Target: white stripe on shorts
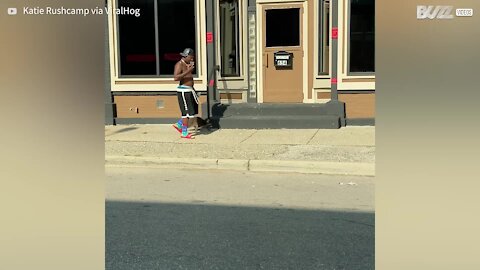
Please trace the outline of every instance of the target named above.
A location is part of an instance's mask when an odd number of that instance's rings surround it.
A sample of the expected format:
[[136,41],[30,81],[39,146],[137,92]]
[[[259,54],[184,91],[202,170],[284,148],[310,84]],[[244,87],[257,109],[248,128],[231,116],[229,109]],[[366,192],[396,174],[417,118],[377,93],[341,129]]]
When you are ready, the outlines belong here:
[[182,96],[184,104],[185,111],[188,111],[188,108],[185,97],[185,93],[183,92],[182,91]]

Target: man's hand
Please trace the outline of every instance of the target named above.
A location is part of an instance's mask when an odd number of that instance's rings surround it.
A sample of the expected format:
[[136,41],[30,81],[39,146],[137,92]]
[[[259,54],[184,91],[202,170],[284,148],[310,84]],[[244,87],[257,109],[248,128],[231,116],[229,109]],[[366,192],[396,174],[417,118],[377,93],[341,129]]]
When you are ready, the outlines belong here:
[[195,67],[194,62],[190,62],[192,63],[187,64],[187,71],[189,72],[193,71]]

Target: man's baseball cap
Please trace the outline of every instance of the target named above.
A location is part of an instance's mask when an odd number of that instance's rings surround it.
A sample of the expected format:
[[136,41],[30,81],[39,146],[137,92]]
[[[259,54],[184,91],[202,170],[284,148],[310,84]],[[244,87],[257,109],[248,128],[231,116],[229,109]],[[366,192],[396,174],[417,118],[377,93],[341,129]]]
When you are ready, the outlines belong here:
[[179,54],[184,57],[191,55],[195,54],[194,53],[194,50],[190,48],[186,48],[182,53]]

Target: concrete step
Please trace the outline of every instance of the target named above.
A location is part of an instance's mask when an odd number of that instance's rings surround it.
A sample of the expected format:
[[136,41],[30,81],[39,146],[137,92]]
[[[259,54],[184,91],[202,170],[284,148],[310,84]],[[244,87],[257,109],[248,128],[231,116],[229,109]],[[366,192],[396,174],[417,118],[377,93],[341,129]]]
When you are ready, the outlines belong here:
[[292,116],[290,115],[303,116],[328,115],[337,115],[341,117],[344,112],[341,109],[338,104],[333,104],[329,103],[323,104],[305,104],[301,103],[295,104],[268,104],[264,103],[260,104],[253,104],[243,103],[241,104],[215,104],[212,109],[213,116],[218,117],[241,116]]
[[270,115],[254,116],[236,115],[234,116],[221,117],[215,116],[210,119],[212,126],[216,128],[229,129],[280,129],[284,128],[289,129],[337,129],[341,127],[341,119],[339,116],[331,115],[278,115],[274,116]]

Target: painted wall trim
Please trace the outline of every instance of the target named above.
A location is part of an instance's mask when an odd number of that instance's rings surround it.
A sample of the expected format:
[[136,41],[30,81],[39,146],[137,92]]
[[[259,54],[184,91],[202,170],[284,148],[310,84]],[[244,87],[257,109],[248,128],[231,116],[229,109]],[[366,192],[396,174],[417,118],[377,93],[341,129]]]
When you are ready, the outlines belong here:
[[169,96],[176,95],[177,92],[175,91],[160,91],[162,92],[156,91],[137,91],[129,92],[124,91],[120,92],[113,92],[113,96]]
[[[131,91],[134,89],[128,88],[130,86],[121,86],[115,85],[116,82],[123,81],[127,82],[133,78],[125,78],[120,76],[120,71],[118,66],[119,52],[119,43],[118,32],[119,32],[117,16],[113,12],[108,15],[109,26],[109,33],[110,39],[109,43],[110,51],[110,62],[111,70],[110,74],[113,91]],[[206,13],[206,3],[212,2],[213,0],[204,1],[202,0],[195,0],[196,12],[196,18],[197,27],[196,32],[199,51],[196,55],[200,57],[201,65],[199,65],[199,71],[198,78],[204,82],[207,82],[207,60],[206,27],[206,22],[205,18],[208,17]],[[148,76],[141,79],[146,81],[151,80],[173,80],[173,74],[170,79],[162,77],[148,78]],[[117,9],[117,0],[108,0],[107,2],[110,8]],[[161,85],[156,89],[151,89],[152,91],[163,90]],[[201,87],[206,90],[206,85]],[[136,85],[132,86],[136,88]]]
[[116,118],[116,121],[117,125],[121,125],[140,124],[169,124],[174,123],[180,119],[178,118]]
[[339,94],[375,94],[375,90],[338,90]]

